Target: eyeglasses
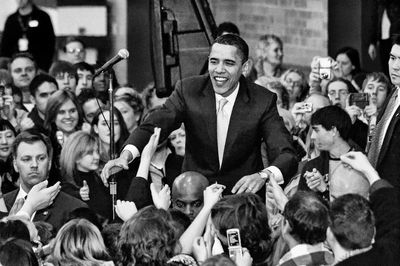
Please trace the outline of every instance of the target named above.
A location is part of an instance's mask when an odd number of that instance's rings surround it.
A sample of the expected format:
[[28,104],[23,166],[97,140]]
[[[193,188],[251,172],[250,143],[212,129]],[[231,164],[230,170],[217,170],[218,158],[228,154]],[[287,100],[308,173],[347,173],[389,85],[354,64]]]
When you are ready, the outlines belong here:
[[80,53],[84,51],[84,49],[75,48],[73,49],[67,49],[67,53]]

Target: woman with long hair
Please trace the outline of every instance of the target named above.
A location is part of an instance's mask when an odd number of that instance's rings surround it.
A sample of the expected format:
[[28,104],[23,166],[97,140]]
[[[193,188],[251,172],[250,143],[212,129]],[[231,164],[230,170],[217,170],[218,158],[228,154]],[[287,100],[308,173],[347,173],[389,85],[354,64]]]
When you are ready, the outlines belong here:
[[15,170],[13,166],[12,149],[13,144],[16,136],[16,131],[12,125],[8,120],[0,119],[0,177],[2,181],[1,186],[1,193],[5,194],[19,187],[17,183],[19,175]]
[[114,265],[109,256],[106,250],[102,236],[98,228],[87,220],[85,219],[73,219],[65,224],[58,232],[54,242],[55,243],[53,249],[51,262],[55,265],[81,265],[85,266],[110,265]]
[[47,130],[53,146],[53,158],[52,162],[58,170],[59,168],[59,158],[62,147],[70,135],[81,128],[83,121],[83,113],[79,104],[73,92],[65,90],[58,90],[51,95],[46,106],[45,119],[44,125],[46,130]]
[[63,186],[63,190],[69,194],[88,203],[89,208],[106,219],[112,219],[112,207],[110,195],[108,190],[103,184],[97,172],[99,168],[99,159],[100,161],[98,140],[95,136],[83,131],[77,131],[68,138],[61,152],[60,161],[61,174],[64,182]]

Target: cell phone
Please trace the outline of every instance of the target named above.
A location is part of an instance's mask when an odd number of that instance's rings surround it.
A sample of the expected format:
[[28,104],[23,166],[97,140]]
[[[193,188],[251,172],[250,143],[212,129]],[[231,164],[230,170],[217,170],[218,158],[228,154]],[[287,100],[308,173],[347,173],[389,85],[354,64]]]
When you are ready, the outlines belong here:
[[330,79],[332,75],[332,71],[331,69],[333,61],[331,58],[327,57],[324,57],[319,59],[319,77],[322,79]]
[[303,104],[301,109],[305,112],[312,112],[313,108],[313,107],[312,103],[303,103]]
[[359,107],[360,109],[364,109],[365,107],[369,105],[369,94],[367,93],[351,93],[349,96],[349,105],[355,105]]
[[229,257],[234,261],[236,261],[237,258],[242,257],[242,248],[241,243],[240,232],[238,228],[231,228],[233,229],[228,229],[226,234],[227,234],[228,245]]

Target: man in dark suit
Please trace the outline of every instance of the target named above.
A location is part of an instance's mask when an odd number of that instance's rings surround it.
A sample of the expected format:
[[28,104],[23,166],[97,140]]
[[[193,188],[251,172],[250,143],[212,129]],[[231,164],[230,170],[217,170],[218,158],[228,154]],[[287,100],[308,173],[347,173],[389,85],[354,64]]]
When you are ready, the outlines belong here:
[[[49,170],[51,166],[52,150],[51,144],[47,137],[33,130],[29,130],[22,132],[16,137],[13,148],[14,168],[19,173],[20,181],[20,188],[5,194],[4,199],[9,212],[16,201],[23,201],[33,186],[47,179]],[[85,203],[62,192],[59,192],[52,204],[48,207],[33,214],[33,221],[44,221],[52,224],[55,230],[59,229],[67,218],[71,211],[78,208],[87,207]]]
[[[103,182],[107,183],[107,179],[111,173],[128,168],[128,162],[139,156],[140,152],[145,146],[155,127],[161,127],[161,139],[165,139],[172,131],[180,127],[183,121],[186,132],[186,150],[183,165],[183,171],[196,171],[207,177],[211,183],[217,182],[226,186],[226,191],[233,193],[251,192],[255,193],[261,190],[267,179],[273,174],[278,181],[282,183],[290,179],[297,169],[297,159],[291,141],[291,137],[277,111],[276,102],[276,95],[257,85],[248,82],[241,74],[249,68],[248,57],[248,44],[237,35],[227,34],[217,38],[211,48],[208,65],[209,75],[191,77],[178,82],[175,90],[160,110],[153,113],[131,134],[119,158],[108,162],[103,169],[102,176]],[[270,164],[269,168],[263,169],[260,149],[262,139],[266,142],[268,157]]]
[[395,87],[387,98],[377,118],[378,122],[375,131],[375,135],[372,140],[370,148],[368,152],[368,157],[371,163],[377,170],[382,179],[389,181],[392,185],[400,191],[400,115],[400,98],[398,94],[400,83],[400,35],[394,38],[392,47],[390,52],[390,56],[388,64],[391,82]]

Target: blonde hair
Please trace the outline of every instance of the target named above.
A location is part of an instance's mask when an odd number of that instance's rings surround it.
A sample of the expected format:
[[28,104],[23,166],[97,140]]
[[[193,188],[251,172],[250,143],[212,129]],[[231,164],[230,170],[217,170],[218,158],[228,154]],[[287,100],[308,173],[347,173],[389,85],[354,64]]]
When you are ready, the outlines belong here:
[[98,141],[96,137],[86,132],[82,131],[77,131],[69,136],[66,141],[61,151],[60,160],[61,175],[64,180],[73,184],[76,184],[74,177],[76,169],[76,161],[84,156],[84,155],[93,153],[94,150],[99,149]]
[[52,262],[56,265],[80,265],[89,266],[100,265],[107,261],[111,260],[106,250],[102,236],[98,228],[86,219],[73,219],[62,226],[55,239],[52,255]]

